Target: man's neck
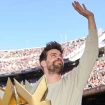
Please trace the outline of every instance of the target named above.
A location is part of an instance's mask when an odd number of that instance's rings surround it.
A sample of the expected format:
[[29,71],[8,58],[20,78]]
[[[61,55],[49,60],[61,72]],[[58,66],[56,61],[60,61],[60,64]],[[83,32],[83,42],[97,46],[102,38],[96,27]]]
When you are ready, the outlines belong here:
[[48,84],[52,84],[55,83],[61,79],[61,75],[55,74],[45,74],[46,76],[47,82]]

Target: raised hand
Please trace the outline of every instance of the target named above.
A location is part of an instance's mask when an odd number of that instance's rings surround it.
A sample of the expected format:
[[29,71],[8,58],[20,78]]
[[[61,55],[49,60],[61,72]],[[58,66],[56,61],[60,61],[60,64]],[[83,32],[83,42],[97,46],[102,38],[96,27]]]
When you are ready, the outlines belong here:
[[[87,10],[86,6],[83,3],[82,6],[79,4],[80,3],[75,1],[72,4],[72,5],[77,12],[88,19],[89,19],[89,17],[91,17],[92,16],[93,18],[94,14],[91,11]],[[83,7],[82,7],[83,6]]]

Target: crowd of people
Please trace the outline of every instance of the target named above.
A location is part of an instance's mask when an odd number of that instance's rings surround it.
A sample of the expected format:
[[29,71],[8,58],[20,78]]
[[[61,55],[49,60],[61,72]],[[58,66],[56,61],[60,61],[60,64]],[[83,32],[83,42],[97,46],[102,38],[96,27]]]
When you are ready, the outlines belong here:
[[101,59],[97,61],[96,62],[90,75],[90,78],[89,78],[87,83],[85,87],[85,89],[88,89],[96,87],[101,85],[105,85],[105,59]]
[[[40,66],[39,63],[39,56],[44,47],[40,47],[41,48],[20,49],[22,50],[7,50],[5,51],[1,50],[0,53],[0,75],[12,74],[10,73],[12,72],[18,73],[21,72],[23,70],[25,70],[29,68],[32,68]],[[105,59],[97,59],[97,60],[90,75],[90,77],[87,82],[87,83],[84,88],[84,90],[96,87],[101,85],[105,85]],[[61,44],[64,49],[64,55],[63,53],[64,57],[65,57],[69,55],[73,52],[81,47],[85,42],[86,38],[85,37],[83,38],[71,41],[66,42]],[[34,79],[30,79],[29,82],[32,84],[36,82],[37,80],[35,77]],[[5,87],[6,83],[4,86],[4,84],[0,84],[0,86],[1,86]],[[68,75],[67,74],[67,73],[63,75],[64,76]]]
[[[15,72],[17,73],[23,71],[21,70],[25,70],[29,68],[33,68],[39,66],[39,56],[41,52],[44,47],[39,47],[41,48],[36,48],[28,49],[20,50],[4,51],[0,51],[0,74],[10,74],[11,72]],[[64,55],[63,53],[64,57],[65,57],[71,53],[75,50],[79,48],[81,48],[79,47],[85,43],[85,38],[81,38],[81,39],[74,40],[69,42],[70,41],[61,44],[64,49],[65,47],[64,51]]]
[[[93,88],[103,85],[105,85],[105,60],[103,56],[102,58],[104,59],[97,59],[97,60],[90,75],[90,77],[87,82],[87,83],[84,88],[84,90]],[[32,79],[28,79],[28,80],[32,85],[40,78],[36,78],[36,77]],[[6,84],[0,84],[0,86],[5,87]],[[64,73],[66,74],[62,75],[62,77],[67,75],[69,73]]]

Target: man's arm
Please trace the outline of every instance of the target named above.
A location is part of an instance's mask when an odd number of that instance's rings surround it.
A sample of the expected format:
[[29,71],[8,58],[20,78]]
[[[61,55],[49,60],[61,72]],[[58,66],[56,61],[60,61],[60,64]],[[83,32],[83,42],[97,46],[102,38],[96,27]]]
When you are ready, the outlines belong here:
[[88,18],[88,29],[91,30],[97,30],[95,21],[94,16],[94,15],[90,16]]
[[78,89],[82,92],[85,85],[89,77],[93,67],[97,58],[98,54],[98,39],[97,30],[94,17],[94,14],[86,9],[85,5],[83,3],[83,9],[81,6],[78,2],[75,2],[72,4],[76,11],[83,16],[87,18],[88,22],[88,28],[89,32],[86,40],[85,49],[83,54],[80,60],[80,62],[77,68],[75,80],[76,85]]

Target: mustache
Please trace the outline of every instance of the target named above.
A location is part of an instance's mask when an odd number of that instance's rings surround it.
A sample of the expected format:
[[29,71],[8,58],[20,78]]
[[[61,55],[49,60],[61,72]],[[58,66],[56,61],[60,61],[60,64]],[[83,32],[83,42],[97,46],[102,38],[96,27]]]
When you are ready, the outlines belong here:
[[54,63],[58,61],[62,62],[60,63],[63,64],[62,60],[58,59],[59,60],[56,60],[52,63]]

